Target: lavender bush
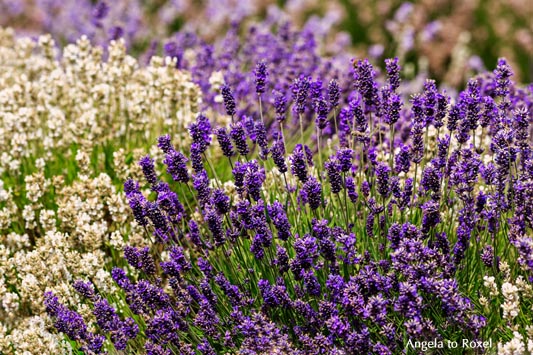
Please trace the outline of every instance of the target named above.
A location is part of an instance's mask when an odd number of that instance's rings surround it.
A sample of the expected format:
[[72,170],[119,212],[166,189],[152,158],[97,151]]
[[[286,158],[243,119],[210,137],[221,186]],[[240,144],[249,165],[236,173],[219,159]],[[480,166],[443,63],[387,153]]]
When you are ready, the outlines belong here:
[[[146,246],[123,248],[124,261],[117,260],[111,274],[119,290],[111,293],[99,289],[89,280],[78,280],[73,284],[90,313],[83,317],[50,291],[45,294],[45,306],[57,330],[64,333],[83,353],[119,352],[157,354],[276,354],[390,354],[420,352],[408,344],[417,341],[491,340],[501,354],[520,354],[533,350],[532,317],[533,247],[532,230],[533,182],[532,119],[533,87],[520,88],[511,81],[512,69],[502,58],[494,71],[470,79],[466,88],[452,97],[428,79],[420,92],[408,98],[402,91],[399,60],[385,61],[386,75],[380,75],[368,60],[353,60],[353,68],[333,78],[314,72],[286,72],[288,79],[283,92],[279,93],[280,67],[272,66],[272,58],[260,55],[251,72],[239,74],[246,80],[232,81],[229,68],[220,88],[220,97],[206,98],[210,108],[188,127],[192,143],[189,150],[176,150],[169,135],[159,137],[158,146],[165,158],[160,162],[147,155],[138,162],[146,179],[125,181],[124,190],[136,223],[146,231]],[[228,125],[215,125],[209,114],[228,116]],[[159,177],[156,170],[161,162],[169,174]],[[447,353],[463,353],[465,349],[447,349]],[[482,347],[472,351],[491,351]]]

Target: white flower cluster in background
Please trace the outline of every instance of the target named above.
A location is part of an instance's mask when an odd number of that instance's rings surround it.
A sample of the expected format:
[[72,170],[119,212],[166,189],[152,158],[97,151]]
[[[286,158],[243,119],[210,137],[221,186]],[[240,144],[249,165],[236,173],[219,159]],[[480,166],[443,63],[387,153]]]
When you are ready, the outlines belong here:
[[161,133],[186,134],[185,128],[194,119],[201,103],[200,89],[191,81],[190,74],[176,69],[175,59],[152,57],[150,64],[145,67],[140,66],[136,59],[126,54],[126,49],[122,40],[111,41],[107,50],[92,45],[86,37],[82,37],[74,44],[67,45],[59,57],[51,36],[45,35],[34,41],[28,38],[16,38],[11,29],[0,29],[0,174],[5,171],[15,174],[19,173],[24,158],[38,156],[47,160],[54,156],[55,149],[61,148],[65,149],[75,145],[84,146],[89,153],[95,145],[112,142],[129,143],[138,148],[141,142],[154,141]]

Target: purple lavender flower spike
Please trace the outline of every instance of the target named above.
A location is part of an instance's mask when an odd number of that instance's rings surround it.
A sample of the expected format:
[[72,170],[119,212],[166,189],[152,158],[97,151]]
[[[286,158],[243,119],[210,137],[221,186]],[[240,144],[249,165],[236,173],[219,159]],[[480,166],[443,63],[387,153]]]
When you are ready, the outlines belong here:
[[387,80],[390,88],[393,92],[397,90],[399,88],[401,79],[400,78],[400,73],[401,67],[400,69],[399,61],[397,57],[396,57],[392,59],[386,59],[385,62],[387,74]]
[[504,58],[499,58],[498,60],[496,69],[494,71],[495,84],[492,85],[495,87],[495,95],[504,97],[509,94],[510,82],[509,78],[513,75],[513,71]]
[[224,84],[221,88],[221,92],[223,99],[226,111],[227,114],[232,117],[236,114],[236,105],[232,90],[231,89],[228,85]]
[[390,169],[388,165],[381,163],[379,163],[376,168],[376,172],[377,190],[380,195],[384,198],[388,197],[390,194],[390,187],[389,182],[390,178],[389,173],[390,175]]
[[234,154],[233,146],[231,142],[230,137],[226,129],[222,127],[216,130],[216,136],[224,156],[231,158]]
[[260,95],[264,93],[268,74],[267,66],[265,61],[260,61],[262,62],[257,63],[256,67],[254,71],[256,90],[257,95]]
[[337,194],[341,191],[342,187],[342,178],[340,174],[340,164],[335,160],[330,158],[325,164],[325,167],[331,187],[331,193]]
[[73,285],[73,288],[81,295],[91,300],[95,299],[95,292],[92,283],[88,282],[84,282],[81,280],[76,280]]
[[189,132],[191,136],[193,143],[197,145],[198,149],[201,153],[205,152],[205,151],[211,142],[211,125],[208,118],[204,114],[199,114],[195,122],[191,123],[189,127]]
[[165,135],[163,135],[158,138],[158,147],[166,154],[170,153],[171,151],[175,150],[173,144],[172,146],[171,138],[169,134]]
[[230,135],[235,144],[235,146],[240,155],[245,156],[249,153],[249,150],[248,146],[246,142],[246,133],[244,129],[244,128],[240,122],[238,122],[234,124],[233,123],[231,128]]
[[154,343],[149,340],[145,343],[145,347],[146,355],[170,355],[172,354],[171,350],[164,347],[160,345]]
[[283,123],[285,121],[286,117],[287,104],[287,100],[286,96],[282,92],[276,91],[274,93],[274,104],[276,115],[276,119],[279,123]]
[[273,160],[275,164],[278,169],[282,174],[288,171],[288,170],[285,159],[285,148],[284,143],[282,139],[279,139],[275,140],[270,149],[271,155]]
[[144,175],[147,181],[150,185],[154,186],[156,185],[158,180],[155,172],[155,168],[153,159],[148,155],[146,155],[139,160],[139,164],[141,167]]
[[441,174],[438,169],[431,166],[427,166],[423,171],[422,178],[420,182],[421,186],[426,192],[430,191],[438,193],[440,189],[440,176]]
[[334,79],[333,79],[329,82],[328,87],[328,96],[330,109],[334,109],[338,107],[339,106],[340,92],[340,88],[338,82]]
[[291,87],[293,100],[294,104],[294,112],[298,114],[303,114],[305,111],[307,98],[310,87],[310,78],[302,75],[300,77],[294,80]]
[[188,160],[181,152],[177,152],[173,148],[168,151],[163,162],[167,167],[167,172],[171,175],[173,180],[178,182],[187,183],[189,180],[189,175],[186,163]]
[[216,208],[219,214],[223,215],[224,214],[228,213],[230,209],[230,200],[228,196],[224,193],[224,191],[219,189],[215,189],[213,192],[212,197],[212,203]]
[[308,175],[306,159],[306,154],[301,144],[297,144],[294,149],[293,154],[289,158],[291,165],[291,173],[297,177],[301,182],[305,183],[308,179]]
[[148,225],[147,212],[145,207],[147,202],[145,197],[140,193],[135,193],[137,194],[132,194],[128,196],[128,204],[129,204],[135,220],[139,225],[144,227]]
[[198,200],[202,206],[208,203],[211,195],[211,189],[209,186],[209,178],[206,171],[205,170],[193,175],[193,187],[197,192]]
[[291,226],[281,203],[276,200],[273,204],[267,207],[268,213],[273,222],[273,223],[277,230],[279,239],[286,241],[291,235]]
[[314,102],[314,108],[316,115],[316,126],[322,131],[325,127],[326,129],[327,121],[327,117],[329,113],[329,110],[327,102],[323,97],[318,97]]
[[351,177],[346,177],[345,184],[345,185],[347,192],[349,198],[352,203],[356,204],[358,199],[358,193],[357,193],[354,179]]
[[213,209],[208,209],[206,212],[204,217],[207,223],[207,225],[213,236],[214,241],[216,246],[222,246],[225,242],[225,236],[221,216]]
[[376,73],[372,66],[367,59],[363,60],[359,60],[354,66],[354,74],[355,86],[361,95],[364,103],[366,112],[373,112],[379,105],[379,101],[377,85],[374,80]]
[[304,201],[308,201],[307,202],[312,210],[316,210],[321,205],[322,201],[322,188],[320,182],[316,181],[318,180],[311,175],[306,181],[303,186],[301,193],[305,196]]
[[260,148],[259,157],[263,160],[267,160],[269,151],[268,147],[268,143],[267,134],[265,126],[262,122],[259,122],[255,124],[254,131],[255,135],[255,139]]

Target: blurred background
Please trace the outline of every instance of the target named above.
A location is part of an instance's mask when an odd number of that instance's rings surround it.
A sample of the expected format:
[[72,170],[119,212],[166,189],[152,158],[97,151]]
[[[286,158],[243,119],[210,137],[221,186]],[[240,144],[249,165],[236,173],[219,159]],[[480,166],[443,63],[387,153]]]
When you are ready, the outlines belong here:
[[452,85],[461,85],[468,76],[486,68],[493,69],[498,57],[505,56],[515,70],[515,80],[521,82],[533,82],[533,0],[427,0],[408,2],[393,0],[370,1],[366,0],[255,0],[115,0],[111,1],[71,0],[0,0],[0,26],[14,27],[19,35],[38,35],[45,32],[51,33],[57,42],[63,44],[73,41],[85,33],[94,41],[101,44],[123,35],[132,54],[139,55],[161,52],[164,44],[180,33],[193,32],[209,43],[220,41],[230,26],[237,24],[240,31],[246,32],[248,24],[258,20],[276,24],[287,21],[297,28],[309,28],[319,40],[321,54],[349,53],[354,58],[369,57],[380,63],[383,58],[397,56],[401,59],[407,72],[417,73],[424,72],[429,76]]

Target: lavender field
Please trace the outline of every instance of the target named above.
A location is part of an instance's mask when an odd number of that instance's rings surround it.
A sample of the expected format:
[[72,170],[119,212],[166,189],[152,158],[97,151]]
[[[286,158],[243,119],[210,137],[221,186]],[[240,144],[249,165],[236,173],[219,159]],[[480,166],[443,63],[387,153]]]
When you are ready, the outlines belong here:
[[440,1],[282,0],[166,0],[0,0],[0,355],[66,354],[237,355],[462,354],[533,355],[533,44],[533,6],[526,0]]

